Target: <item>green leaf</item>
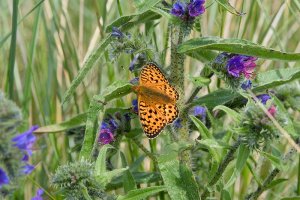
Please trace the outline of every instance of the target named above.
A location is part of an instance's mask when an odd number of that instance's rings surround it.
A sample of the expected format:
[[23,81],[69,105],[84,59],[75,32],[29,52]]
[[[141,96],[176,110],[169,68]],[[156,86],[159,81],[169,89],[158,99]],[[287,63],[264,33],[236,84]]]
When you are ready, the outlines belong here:
[[158,163],[161,174],[162,177],[165,185],[166,185],[168,193],[173,200],[180,200],[191,199],[195,200],[200,199],[197,185],[192,173],[185,163],[179,163],[178,159],[177,158],[177,154],[165,154],[158,157]]
[[130,168],[126,167],[120,169],[116,169],[112,171],[107,171],[106,168],[106,157],[108,149],[113,148],[115,148],[107,143],[106,145],[102,146],[98,155],[95,165],[95,176],[97,181],[104,187],[109,183],[111,182],[112,178],[118,176],[126,171]]
[[74,128],[76,127],[85,125],[85,124],[87,117],[87,113],[82,113],[70,119],[60,123],[56,124],[49,125],[47,126],[41,127],[34,131],[34,133],[38,134],[39,133],[53,133],[65,131],[69,129]]
[[289,179],[280,178],[272,181],[270,181],[272,182],[268,184],[266,188],[266,189],[270,189],[281,183],[288,181]]
[[145,12],[134,13],[136,14],[122,16],[114,21],[109,25],[106,28],[106,32],[109,33],[112,31],[112,27],[120,27],[121,29],[121,31],[126,31],[132,28],[132,27],[142,23],[147,22],[160,18],[160,15],[150,10],[149,10]]
[[76,77],[72,80],[71,85],[67,90],[64,95],[62,102],[62,104],[63,104],[69,100],[76,89],[83,80],[89,71],[94,65],[101,57],[106,48],[110,43],[112,39],[111,35],[110,37],[109,35],[106,39],[102,40],[102,42],[98,45],[96,49],[94,49],[84,62]]
[[281,198],[281,200],[300,200],[300,196],[292,196],[294,197],[289,197]]
[[224,8],[229,12],[235,15],[240,16],[245,14],[246,13],[241,13],[236,10],[228,1],[229,0],[216,0],[219,5],[220,5]]
[[222,105],[228,103],[237,97],[241,96],[237,93],[230,90],[223,89],[219,89],[195,100],[192,103],[193,107],[195,105],[204,105],[208,108],[211,109],[219,105]]
[[282,164],[281,159],[280,157],[277,157],[269,153],[262,151],[258,151],[266,158],[277,168],[281,170],[284,170],[284,168]]
[[232,39],[225,39],[217,37],[203,37],[201,38],[191,39],[179,45],[178,50],[179,53],[187,53],[197,51],[203,51],[210,50],[223,51],[232,53],[241,54],[263,58],[268,59],[276,59],[289,61],[293,61],[300,60],[300,53],[288,53],[279,51],[264,47],[247,40],[230,38]]
[[236,167],[235,167],[233,172],[230,178],[226,184],[224,188],[228,188],[234,183],[236,179],[240,174],[243,168],[247,162],[247,160],[250,154],[250,150],[244,145],[240,145],[239,148],[236,164]]
[[249,148],[244,145],[240,145],[239,148],[236,164],[236,168],[240,173],[246,163],[248,158],[250,154],[250,152]]
[[111,181],[114,177],[118,177],[119,176],[128,170],[128,167],[124,167],[126,168],[114,169],[115,170],[105,172],[105,174],[103,174],[95,176],[97,181],[101,186],[106,187]]
[[[137,185],[138,184],[148,184],[160,181],[162,181],[160,174],[156,172],[150,172],[152,173],[146,172],[141,172],[131,171],[131,173]],[[124,183],[122,177],[117,177],[113,179],[106,187],[107,190],[113,190],[117,188],[124,188]]]
[[116,199],[119,200],[140,200],[148,197],[162,191],[166,190],[166,187],[164,186],[153,186],[151,187],[145,188],[133,190],[131,191],[127,194],[123,196],[120,196]]
[[111,148],[115,148],[114,147],[108,144],[107,144],[103,146],[102,146],[98,155],[95,165],[95,174],[96,176],[105,174],[107,172],[106,167],[106,158],[107,150]]
[[119,81],[116,81],[107,87],[106,88],[102,93],[101,96],[104,97],[105,101],[105,103],[113,99],[122,97],[128,94],[132,91],[132,85],[127,81],[117,80]]
[[254,92],[259,91],[266,90],[266,89],[281,85],[294,80],[300,78],[300,68],[298,67],[296,68],[283,68],[275,70],[271,70],[264,72],[258,73],[255,80],[257,82],[258,86],[253,89]]
[[[285,84],[296,79],[300,78],[300,68],[284,68],[286,69],[272,70],[260,73],[258,75],[256,79],[257,86],[253,88],[253,91],[256,92],[263,91],[270,88],[281,85]],[[197,105],[204,105],[208,108],[211,109],[219,105],[223,105],[231,102],[236,98],[241,97],[241,95],[234,91],[226,89],[219,89],[208,94],[195,100],[191,103],[192,106]]]
[[85,157],[83,158],[89,159],[92,153],[93,148],[97,133],[96,135],[96,133],[98,129],[98,116],[100,111],[103,111],[104,107],[104,104],[100,102],[104,102],[104,98],[100,96],[95,95],[91,101],[89,107],[87,116],[86,127],[83,144],[80,153],[80,157]]
[[138,9],[140,13],[144,12],[148,10],[153,7],[160,2],[162,1],[160,0],[134,0],[134,2]]
[[241,115],[235,111],[230,108],[227,107],[222,105],[218,105],[220,106],[216,106],[213,110],[213,111],[217,110],[221,110],[228,114],[235,122],[240,122],[241,120]]
[[[122,178],[124,185],[123,183],[123,187],[126,194],[127,193],[132,190],[137,189],[135,181],[132,174],[131,173],[129,169],[129,167],[123,175]],[[120,154],[122,162],[122,166],[125,167],[127,166],[127,162],[125,156],[121,151],[120,153],[122,154]]]
[[202,123],[203,122],[194,116],[192,115],[189,116],[190,118],[193,122],[199,131],[201,135],[204,139],[213,139],[212,133],[210,133],[210,132],[206,126]]
[[216,58],[218,54],[212,50],[206,50],[204,51],[191,51],[184,53],[187,55],[193,58],[205,63],[206,62],[210,62]]
[[221,144],[219,144],[216,140],[212,139],[201,139],[203,140],[199,140],[198,143],[206,146],[212,148],[222,149],[226,147],[225,146]]
[[251,163],[247,162],[247,166],[254,178],[256,182],[259,186],[262,186],[262,181],[259,175],[257,174],[255,169],[253,169],[253,167],[249,164]]
[[231,200],[231,198],[230,193],[226,190],[222,190],[221,195],[221,200]]
[[206,86],[210,84],[211,80],[210,78],[204,77],[189,77],[189,78],[194,85],[198,87]]

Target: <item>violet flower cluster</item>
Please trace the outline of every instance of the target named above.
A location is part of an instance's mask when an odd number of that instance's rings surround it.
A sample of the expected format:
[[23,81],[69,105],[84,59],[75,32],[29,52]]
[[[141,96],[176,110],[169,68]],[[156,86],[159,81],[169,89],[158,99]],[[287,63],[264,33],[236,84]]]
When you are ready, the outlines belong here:
[[170,12],[173,15],[178,17],[184,21],[192,21],[197,17],[205,12],[205,5],[204,7],[205,0],[191,0],[188,4],[178,1],[174,4]]
[[32,126],[31,128],[23,133],[12,138],[12,142],[14,143],[14,146],[18,148],[23,154],[22,163],[23,161],[24,166],[22,167],[22,171],[24,174],[28,174],[32,172],[34,170],[34,166],[29,164],[29,162],[28,164],[29,158],[32,154],[32,150],[33,146],[36,141],[36,137],[33,132],[37,129],[38,129],[38,126]]

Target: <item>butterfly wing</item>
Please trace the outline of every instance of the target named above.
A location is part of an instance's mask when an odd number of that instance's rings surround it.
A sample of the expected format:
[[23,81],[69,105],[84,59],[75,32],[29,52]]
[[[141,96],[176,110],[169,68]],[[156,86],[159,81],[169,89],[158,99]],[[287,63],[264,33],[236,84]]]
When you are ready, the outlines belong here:
[[151,87],[155,88],[166,94],[174,101],[178,100],[179,96],[176,90],[175,89],[169,82],[165,77],[161,70],[160,70],[156,64],[152,63],[147,63],[143,68],[140,75],[140,85],[151,85]]
[[177,101],[179,97],[177,92],[174,87],[170,85],[170,84],[161,71],[154,63],[147,63],[143,68],[141,72],[139,82],[140,86],[145,86],[154,90],[156,90],[163,94],[167,95],[171,100],[171,101],[165,103],[161,102],[157,102],[155,98],[150,99],[149,97],[142,95],[144,94],[139,94],[138,98],[139,104],[139,114],[141,123],[145,133],[148,138],[155,138],[167,124],[172,123],[178,116],[178,109],[176,105],[176,101]]
[[139,108],[139,114],[141,123],[144,131],[147,137],[152,139],[159,135],[159,134],[164,127],[166,126],[167,122],[167,120],[165,116],[159,111],[154,107],[147,103],[147,101],[142,97],[144,96],[139,96],[138,100]]

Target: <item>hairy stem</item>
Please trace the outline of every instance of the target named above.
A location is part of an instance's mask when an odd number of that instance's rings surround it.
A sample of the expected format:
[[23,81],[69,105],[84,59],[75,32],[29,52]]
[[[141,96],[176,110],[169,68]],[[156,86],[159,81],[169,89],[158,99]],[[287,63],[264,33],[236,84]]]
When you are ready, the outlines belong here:
[[[268,189],[269,184],[273,181],[276,176],[280,171],[278,168],[276,168],[272,170],[272,171],[265,180],[262,185],[258,186],[255,192],[253,192],[249,194],[244,198],[247,200],[254,200],[258,199],[258,198],[264,191]],[[295,148],[292,148],[288,151],[289,152],[284,155],[283,160],[285,162],[289,161],[290,159],[297,151]],[[300,141],[298,138],[296,143],[299,144],[300,142]]]
[[154,163],[155,170],[159,170],[158,166],[158,162],[155,156],[140,143],[139,140],[135,139],[132,139],[139,148],[151,159],[152,159],[152,160]]
[[216,173],[205,188],[206,188],[204,192],[202,193],[201,198],[202,200],[206,199],[209,194],[209,188],[216,184],[217,182],[221,177],[229,163],[234,159],[234,154],[240,145],[241,144],[241,140],[239,138],[230,148],[224,159],[222,161],[218,168],[217,172]]
[[[181,128],[179,128],[178,132],[180,136],[181,140],[188,141],[189,135],[188,120],[188,116],[187,112],[183,112],[184,102],[185,97],[184,88],[184,55],[177,52],[177,48],[179,44],[181,44],[184,38],[184,29],[179,26],[171,26],[171,71],[170,78],[176,89],[179,95],[179,99],[177,103],[179,110],[179,117],[181,120]],[[182,152],[181,156],[181,160],[187,163],[190,163],[190,159],[189,152]]]

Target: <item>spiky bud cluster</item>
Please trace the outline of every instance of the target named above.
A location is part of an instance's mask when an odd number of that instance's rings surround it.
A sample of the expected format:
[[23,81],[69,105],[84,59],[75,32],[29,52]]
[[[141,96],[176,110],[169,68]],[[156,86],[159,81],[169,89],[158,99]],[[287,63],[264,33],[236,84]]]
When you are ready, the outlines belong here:
[[[134,61],[131,65],[130,67],[130,71],[131,71],[144,65],[147,61],[152,60],[157,60],[157,56],[153,47],[148,42],[143,39],[142,35],[132,35],[128,33],[124,33],[119,30],[118,28],[114,27],[113,27],[111,35],[114,38],[111,43],[110,54],[111,60],[115,60],[123,53],[132,55],[134,57]],[[132,65],[136,65],[137,67],[132,66]]]
[[51,181],[54,187],[61,189],[65,192],[66,197],[69,199],[85,199],[84,195],[84,191],[87,191],[89,196],[94,199],[103,199],[107,195],[103,192],[103,188],[96,182],[94,174],[94,163],[89,162],[84,160],[80,160],[82,161],[67,164],[65,165],[59,166],[55,173],[52,177]]
[[15,103],[5,98],[4,94],[0,91],[0,130],[1,134],[0,137],[6,138],[6,136],[12,135],[10,134],[16,130],[16,129],[20,124],[22,120],[22,116],[21,111],[16,105]]
[[251,100],[246,106],[242,114],[242,119],[237,130],[241,135],[242,141],[242,142],[252,150],[259,149],[263,147],[268,144],[268,142],[274,139],[279,137],[279,133],[277,129],[276,129],[271,121],[265,113]]

